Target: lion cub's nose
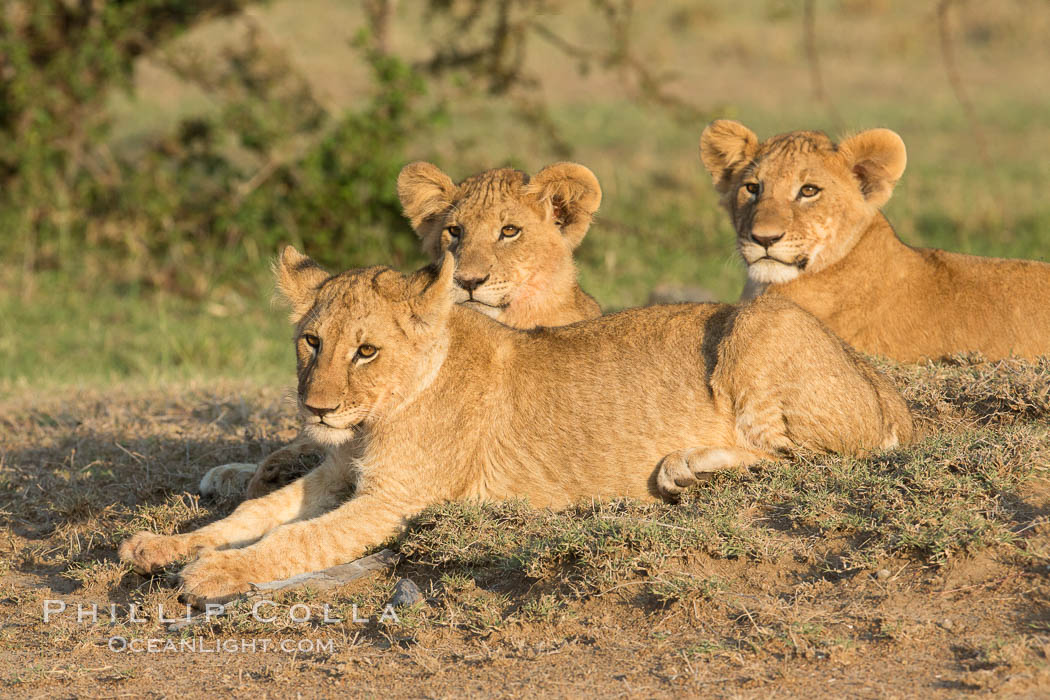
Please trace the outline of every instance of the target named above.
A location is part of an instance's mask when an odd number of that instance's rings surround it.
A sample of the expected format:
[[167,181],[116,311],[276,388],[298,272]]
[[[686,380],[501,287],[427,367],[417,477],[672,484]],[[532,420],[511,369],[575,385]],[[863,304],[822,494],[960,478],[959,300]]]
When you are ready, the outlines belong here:
[[767,248],[778,241],[785,235],[782,231],[781,233],[772,235],[758,235],[754,233],[751,234],[751,238],[760,245]]
[[472,292],[487,281],[490,275],[486,275],[483,277],[465,278],[455,277],[454,280],[458,286],[465,290],[465,291]]
[[333,407],[316,407],[305,403],[305,407],[319,418],[323,418],[326,414],[330,413],[336,409]]

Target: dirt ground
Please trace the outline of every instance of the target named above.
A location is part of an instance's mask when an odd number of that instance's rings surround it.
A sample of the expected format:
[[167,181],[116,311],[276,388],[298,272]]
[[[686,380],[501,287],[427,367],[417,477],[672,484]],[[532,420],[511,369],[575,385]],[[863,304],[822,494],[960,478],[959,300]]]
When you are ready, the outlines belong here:
[[[161,604],[170,619],[182,611],[168,577],[140,577],[116,561],[116,546],[143,526],[164,533],[194,527],[232,510],[234,503],[206,501],[195,495],[199,476],[214,463],[257,460],[295,433],[289,404],[276,389],[234,384],[118,388],[56,396],[19,395],[0,403],[0,695],[24,697],[226,696],[327,697],[341,691],[364,696],[683,696],[937,697],[964,694],[1030,697],[1050,696],[1050,364],[961,362],[922,368],[888,368],[903,385],[929,437],[916,448],[866,460],[803,460],[708,485],[679,505],[591,504],[560,513],[530,511],[524,504],[447,506],[428,513],[389,547],[403,554],[397,568],[324,593],[301,591],[278,595],[254,618],[249,602],[235,604],[229,614],[172,632],[159,618]],[[380,621],[398,578],[417,583],[424,600]]]

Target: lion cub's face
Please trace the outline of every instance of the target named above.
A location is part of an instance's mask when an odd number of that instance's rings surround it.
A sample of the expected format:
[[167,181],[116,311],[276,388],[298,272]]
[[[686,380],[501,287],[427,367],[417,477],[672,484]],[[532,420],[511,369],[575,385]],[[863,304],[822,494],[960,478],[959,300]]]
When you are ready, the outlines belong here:
[[749,278],[756,283],[784,283],[805,272],[815,272],[830,266],[848,253],[890,195],[906,164],[906,152],[900,136],[884,128],[864,131],[836,146],[823,132],[801,131],[776,136],[760,144],[755,134],[740,123],[718,119],[703,131],[700,147],[701,159],[712,177],[736,228],[738,249],[748,267]]
[[405,167],[398,178],[398,190],[405,212],[423,242],[424,249],[435,260],[448,251],[456,261],[454,284],[455,300],[509,325],[536,325],[526,321],[539,310],[571,298],[577,280],[572,253],[584,237],[601,199],[601,191],[595,175],[581,164],[563,163],[548,166],[533,177],[511,168],[486,171],[457,185],[435,165],[419,162]]
[[278,289],[292,304],[292,320],[297,324],[296,339],[299,411],[310,437],[321,444],[337,445],[353,438],[357,427],[366,426],[392,411],[430,381],[443,361],[446,341],[445,322],[452,306],[452,279],[454,266],[449,255],[436,278],[424,271],[407,277],[385,267],[366,268],[332,276],[290,246],[285,249],[276,267]]

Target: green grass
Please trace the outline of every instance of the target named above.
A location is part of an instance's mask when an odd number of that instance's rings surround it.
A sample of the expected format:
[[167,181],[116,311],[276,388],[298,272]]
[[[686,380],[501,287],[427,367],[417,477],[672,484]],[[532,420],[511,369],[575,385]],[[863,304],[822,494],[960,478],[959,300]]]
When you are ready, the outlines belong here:
[[[202,282],[203,298],[188,299],[155,290],[128,288],[68,272],[44,272],[32,276],[32,296],[14,292],[26,284],[20,272],[8,267],[3,278],[10,293],[0,294],[0,325],[17,331],[0,334],[0,391],[27,386],[219,376],[291,379],[292,363],[283,311],[270,305],[271,282],[263,262],[232,291],[227,279]],[[734,233],[694,152],[699,129],[626,103],[595,102],[560,106],[554,113],[578,148],[577,159],[595,168],[606,192],[601,212],[577,254],[582,284],[609,310],[644,303],[653,287],[662,283],[702,286],[724,301],[737,298],[744,274],[734,251]],[[1010,132],[1017,105],[1004,102],[1000,125],[991,131],[998,147],[1017,153],[988,178],[974,158],[945,160],[940,148],[945,142],[966,138],[966,125],[948,122],[939,133],[932,126],[948,118],[933,112],[910,144],[909,169],[885,211],[905,242],[979,254],[1048,260],[1050,209],[1041,194],[1050,184],[1050,169],[1038,151],[1022,152],[1027,132]],[[817,109],[791,120],[754,110],[741,110],[761,136],[793,125],[823,125]],[[477,168],[508,162],[511,152],[499,153],[487,142],[484,157],[468,152],[465,165],[441,162],[455,176],[463,177]],[[477,124],[449,129],[474,132],[498,117],[499,109],[481,110]],[[641,140],[624,142],[623,135],[646,128],[650,133]],[[540,157],[518,165],[535,170],[550,159]],[[870,117],[864,122],[894,124],[895,120]],[[616,162],[644,163],[646,167],[616,167]]]
[[192,300],[157,292],[116,287],[103,283],[78,283],[60,274],[36,275],[32,293],[26,300],[15,294],[0,295],[0,360],[0,394],[65,385],[96,385],[131,381],[148,383],[224,376],[235,378],[294,383],[294,354],[289,323],[281,309],[269,307],[269,280],[259,277],[257,295],[245,298],[232,292],[206,300]]
[[[677,75],[670,89],[708,114],[740,118],[763,137],[794,128],[853,129],[884,125],[898,130],[908,146],[909,166],[885,212],[905,242],[979,254],[1047,260],[1050,255],[1050,98],[1038,79],[1050,69],[1042,44],[1050,11],[1031,5],[958,3],[953,12],[957,59],[988,147],[989,168],[949,85],[933,37],[932,11],[907,4],[856,1],[818,5],[818,38],[827,92],[841,117],[841,126],[813,95],[801,48],[798,9],[789,3],[668,3],[635,16],[636,47],[651,63]],[[231,250],[227,259],[200,261],[203,272],[192,279],[193,298],[122,287],[119,271],[100,279],[94,264],[72,265],[23,277],[21,259],[0,260],[0,392],[28,386],[226,376],[290,379],[291,359],[283,313],[271,308],[265,259],[277,251],[252,249],[249,231],[242,250]],[[610,309],[643,303],[657,283],[699,285],[725,301],[737,298],[744,277],[734,249],[733,232],[696,154],[702,123],[684,123],[636,96],[618,75],[598,71],[579,77],[558,55],[537,42],[528,56],[528,67],[543,78],[542,92],[574,158],[595,170],[604,190],[603,208],[578,254],[582,285]],[[361,13],[338,0],[307,0],[303,3],[275,2],[256,11],[257,21],[289,54],[330,111],[355,106],[368,77],[347,42],[357,30]],[[534,171],[559,158],[554,149],[514,116],[515,108],[508,100],[479,93],[450,103],[448,119],[409,147],[404,159],[433,158],[457,179],[492,166],[510,164]],[[216,111],[198,87],[186,84],[147,58],[140,64],[134,94],[115,94],[109,105],[114,122],[111,149],[133,151],[172,129],[174,116]],[[414,8],[403,6],[392,35],[395,49],[411,58],[423,51],[415,39],[426,28]],[[543,20],[571,39],[595,40],[593,18],[569,6]],[[198,28],[176,46],[217,52],[222,39],[237,34],[226,23]],[[102,252],[63,248],[56,257],[90,261]],[[313,231],[293,232],[310,250]],[[445,86],[430,86],[436,98],[447,93]],[[173,266],[186,275],[187,260]],[[230,278],[245,278],[231,290]]]

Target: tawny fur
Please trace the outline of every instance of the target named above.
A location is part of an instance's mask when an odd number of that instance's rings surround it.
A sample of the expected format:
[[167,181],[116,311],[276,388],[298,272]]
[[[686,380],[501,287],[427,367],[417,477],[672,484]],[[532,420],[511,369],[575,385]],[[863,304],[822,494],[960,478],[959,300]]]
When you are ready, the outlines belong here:
[[[420,238],[424,251],[436,261],[446,251],[451,252],[457,262],[455,300],[512,327],[559,326],[600,315],[598,304],[580,288],[572,254],[582,241],[601,202],[601,189],[592,171],[576,163],[558,163],[547,167],[532,177],[518,170],[496,168],[456,183],[431,163],[417,162],[404,167],[398,178],[398,193],[406,215]],[[469,292],[470,281],[485,280]],[[520,231],[511,237],[505,235],[515,229]]]
[[[767,297],[744,305],[684,304],[636,309],[556,329],[514,330],[453,303],[453,260],[448,254],[439,275],[421,274],[405,277],[384,267],[352,271],[330,278],[289,247],[278,268],[278,287],[292,302],[297,325],[299,404],[308,437],[331,448],[328,459],[305,477],[267,496],[245,502],[227,518],[187,534],[172,536],[139,533],[121,545],[120,557],[141,571],[152,571],[185,555],[201,555],[180,573],[186,596],[197,603],[246,591],[250,583],[289,576],[350,561],[404,527],[409,518],[430,504],[451,500],[524,498],[536,506],[560,506],[586,498],[673,499],[686,487],[712,473],[799,450],[853,453],[909,442],[912,435],[911,416],[896,389],[816,319],[785,299]],[[353,498],[343,501],[351,483],[357,483]]]
[[[456,284],[456,300],[509,326],[526,329],[541,326],[560,326],[601,315],[597,302],[580,288],[572,253],[585,236],[602,198],[598,180],[588,168],[574,163],[556,163],[531,176],[513,169],[492,169],[471,177],[457,185],[435,165],[419,161],[405,166],[398,177],[398,192],[406,216],[420,237],[424,252],[436,262],[449,250],[457,261],[457,280],[486,279],[471,292]],[[201,493],[259,497],[297,478],[318,463],[325,450],[302,436],[271,454],[257,466],[245,463],[221,465],[210,470],[201,481]],[[500,236],[505,225],[521,229],[512,239]],[[459,226],[459,237],[453,238],[446,230],[451,226]]]
[[[899,136],[886,128],[864,131],[835,145],[823,132],[797,131],[760,142],[753,132],[737,122],[719,119],[706,128],[701,137],[700,153],[736,229],[738,249],[749,268],[744,298],[770,292],[792,300],[818,317],[858,350],[906,362],[938,358],[955,353],[977,351],[993,361],[1013,355],[1029,358],[1050,354],[1050,264],[1034,261],[995,259],[913,247],[903,244],[879,209],[889,198],[906,165],[906,150]],[[808,183],[819,188],[817,196],[805,197],[801,188]]]

